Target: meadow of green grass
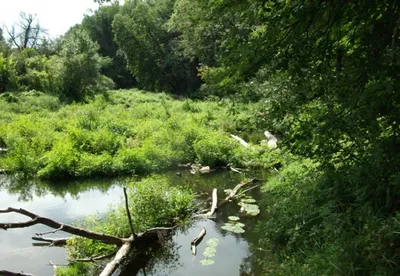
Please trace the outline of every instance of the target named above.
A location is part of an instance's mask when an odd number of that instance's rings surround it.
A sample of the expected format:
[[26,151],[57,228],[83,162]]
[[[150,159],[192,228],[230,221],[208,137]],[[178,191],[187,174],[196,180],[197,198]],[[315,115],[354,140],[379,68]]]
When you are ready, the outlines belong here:
[[27,92],[11,96],[4,93],[0,99],[0,147],[8,148],[8,153],[0,159],[0,168],[21,176],[37,176],[41,178],[56,178],[110,176],[149,173],[174,167],[179,163],[198,162],[204,165],[216,166],[229,164],[244,167],[264,167],[270,165],[270,152],[267,148],[256,145],[251,149],[245,149],[235,140],[230,137],[230,132],[240,135],[255,132],[258,127],[256,115],[260,106],[256,104],[239,104],[228,101],[196,101],[188,99],[175,99],[164,93],[155,94],[137,90],[110,91],[105,95],[99,95],[90,103],[62,105],[56,97],[36,92]]

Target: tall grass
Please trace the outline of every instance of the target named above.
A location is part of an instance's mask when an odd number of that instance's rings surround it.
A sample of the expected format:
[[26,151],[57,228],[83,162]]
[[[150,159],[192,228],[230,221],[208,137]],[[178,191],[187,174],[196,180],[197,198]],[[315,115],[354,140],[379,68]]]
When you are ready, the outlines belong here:
[[[0,105],[7,113],[0,116],[0,142],[9,149],[9,153],[0,162],[1,168],[23,175],[50,178],[108,176],[137,173],[148,173],[167,169],[184,162],[199,162],[205,165],[215,166],[229,164],[251,166],[263,166],[262,159],[269,153],[264,150],[247,154],[236,141],[229,137],[229,133],[253,131],[256,126],[253,118],[249,112],[249,105],[236,105],[233,113],[230,101],[218,102],[208,101],[176,100],[166,94],[156,94],[135,90],[127,91],[110,91],[106,97],[100,95],[91,102],[84,104],[72,104],[63,106],[50,96],[37,92],[33,97],[31,93],[25,93],[15,96],[16,103],[7,101],[5,97],[0,98]],[[256,113],[257,105],[251,107]]]

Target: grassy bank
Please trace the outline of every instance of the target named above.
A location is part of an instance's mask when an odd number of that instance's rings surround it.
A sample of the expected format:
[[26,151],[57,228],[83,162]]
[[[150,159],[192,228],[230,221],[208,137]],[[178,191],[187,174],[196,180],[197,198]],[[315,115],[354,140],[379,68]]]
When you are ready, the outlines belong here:
[[245,149],[236,141],[230,137],[229,133],[244,134],[254,132],[258,127],[256,117],[258,104],[239,105],[229,101],[218,102],[208,101],[177,100],[165,94],[153,94],[135,90],[128,91],[111,91],[105,96],[99,96],[90,103],[63,105],[54,97],[37,92],[22,93],[16,96],[3,95],[0,99],[0,107],[3,111],[0,116],[0,146],[8,149],[7,155],[0,159],[0,168],[24,176],[37,176],[43,178],[54,178],[112,176],[129,174],[154,172],[173,167],[179,163],[198,162],[204,165],[214,166],[230,164],[243,167],[264,167],[270,165],[270,153],[266,147],[256,146],[251,150]]

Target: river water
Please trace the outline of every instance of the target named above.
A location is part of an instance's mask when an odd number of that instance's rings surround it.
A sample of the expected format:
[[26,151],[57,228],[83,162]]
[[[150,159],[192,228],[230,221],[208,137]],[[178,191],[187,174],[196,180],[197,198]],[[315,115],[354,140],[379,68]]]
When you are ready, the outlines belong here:
[[[241,218],[246,230],[245,234],[236,234],[220,229],[230,215],[238,215],[239,207],[235,202],[224,205],[218,212],[215,220],[197,219],[193,220],[191,224],[183,229],[179,229],[169,238],[164,247],[144,257],[143,261],[130,270],[128,269],[124,275],[194,275],[261,275],[255,261],[258,257],[257,244],[257,238],[253,230],[258,218]],[[12,178],[3,176],[0,180],[0,209],[9,207],[22,208],[64,223],[70,223],[95,213],[103,214],[107,210],[110,204],[115,204],[121,201],[123,184],[128,180],[109,180],[71,181],[67,183],[46,183],[34,181],[17,181]],[[0,231],[0,270],[4,269],[16,272],[24,272],[42,276],[54,275],[53,269],[49,262],[51,261],[59,265],[67,264],[65,249],[56,247],[41,247],[33,246],[31,238],[36,233],[52,230],[45,226],[36,225],[28,228]],[[198,176],[193,176],[185,172],[179,177],[174,172],[168,174],[171,182],[175,185],[188,184],[196,191],[203,194],[204,199],[210,198],[211,188],[219,188],[219,197],[224,196],[223,189],[232,188],[238,183],[239,179],[236,174],[227,172]],[[211,238],[216,238],[220,241],[216,248],[215,263],[204,267],[200,262],[204,258],[203,253],[206,246],[206,241]],[[191,240],[198,235],[203,227],[207,229],[207,234],[203,242],[199,244],[196,257],[192,255],[190,245]],[[27,221],[26,217],[16,214],[0,214],[0,222],[10,222]],[[66,237],[64,233],[57,233],[51,237]]]

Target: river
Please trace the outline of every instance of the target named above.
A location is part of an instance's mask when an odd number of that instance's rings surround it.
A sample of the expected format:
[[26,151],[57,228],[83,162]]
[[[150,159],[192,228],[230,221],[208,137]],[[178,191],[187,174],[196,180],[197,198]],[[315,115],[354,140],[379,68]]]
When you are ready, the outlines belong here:
[[[257,238],[253,230],[258,218],[254,217],[240,219],[245,225],[246,232],[242,234],[236,234],[221,229],[229,215],[238,215],[239,207],[236,203],[229,203],[218,211],[216,220],[194,219],[190,225],[178,230],[169,238],[164,247],[152,253],[151,257],[145,257],[140,265],[139,275],[260,275],[256,261],[258,253],[256,244]],[[10,177],[2,176],[0,180],[0,208],[14,207],[26,209],[61,222],[68,223],[82,219],[86,216],[96,213],[102,214],[108,209],[109,205],[118,203],[122,196],[122,185],[130,180],[113,179],[82,181],[72,181],[61,183],[49,183],[34,181],[18,181]],[[10,229],[6,231],[0,231],[0,269],[10,270],[16,272],[24,272],[42,276],[54,275],[53,269],[49,262],[51,261],[59,265],[67,264],[65,249],[56,247],[33,247],[31,238],[36,233],[51,230],[47,227],[38,225],[32,227],[20,229]],[[188,184],[205,199],[209,198],[212,188],[219,188],[219,197],[223,196],[226,188],[232,189],[239,181],[238,175],[226,172],[197,176],[184,172],[179,177],[173,172],[168,174],[171,182],[175,185]],[[215,263],[204,267],[199,261],[205,258],[202,254],[205,249],[207,239],[216,238],[220,241],[216,248]],[[191,254],[190,243],[193,238],[197,236],[203,227],[207,229],[207,234],[203,242],[199,244],[196,257]],[[0,222],[10,222],[25,221],[26,217],[14,214],[0,214]],[[66,237],[64,233],[57,233],[52,237]],[[123,274],[132,275],[132,271],[137,271],[137,267]]]

